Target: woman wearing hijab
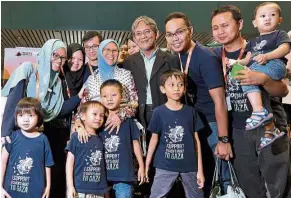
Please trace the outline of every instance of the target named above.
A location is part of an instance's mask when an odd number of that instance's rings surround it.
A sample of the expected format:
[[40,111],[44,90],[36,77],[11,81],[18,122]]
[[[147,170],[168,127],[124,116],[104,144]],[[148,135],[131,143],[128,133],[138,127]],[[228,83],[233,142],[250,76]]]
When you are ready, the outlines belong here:
[[67,93],[63,95],[65,99],[74,96],[78,94],[81,89],[83,85],[83,81],[85,69],[84,67],[85,61],[85,52],[83,48],[80,44],[76,43],[71,43],[67,48],[67,59],[68,59],[65,63],[63,67],[61,78],[64,82],[65,86],[68,87]]
[[[38,99],[41,103],[44,114],[44,133],[49,140],[54,159],[55,164],[52,168],[52,176],[51,197],[65,197],[65,155],[64,150],[69,132],[66,123],[66,117],[70,116],[72,112],[78,104],[83,94],[83,88],[78,95],[72,97],[66,101],[64,100],[63,93],[64,92],[61,81],[59,77],[59,72],[66,60],[66,46],[61,40],[55,39],[50,39],[42,47],[37,59],[37,64],[33,64],[29,62],[25,62],[18,67],[13,73],[2,90],[1,95],[7,97],[1,130],[2,130],[1,137],[2,142],[6,140],[3,138],[9,136],[14,127],[15,119],[13,115],[17,104],[23,97],[33,97]],[[9,143],[9,138],[6,139]]]
[[[117,61],[118,57],[119,49],[117,42],[111,39],[108,39],[101,42],[98,51],[98,69],[94,71],[93,75],[89,76],[89,77],[84,86],[85,86],[86,97],[83,97],[81,103],[92,100],[100,101],[100,87],[105,80],[111,79],[115,79],[119,81],[123,86],[123,92],[122,99],[121,108],[118,114],[108,118],[105,124],[106,128],[107,129],[111,128],[111,132],[115,127],[119,128],[120,124],[125,118],[130,117],[134,117],[136,112],[138,101],[137,93],[134,81],[131,72],[125,69],[117,67]],[[75,128],[77,128],[80,136],[80,141],[87,141],[87,134],[84,130],[80,130],[79,127],[83,128],[81,124],[79,119],[76,120]]]

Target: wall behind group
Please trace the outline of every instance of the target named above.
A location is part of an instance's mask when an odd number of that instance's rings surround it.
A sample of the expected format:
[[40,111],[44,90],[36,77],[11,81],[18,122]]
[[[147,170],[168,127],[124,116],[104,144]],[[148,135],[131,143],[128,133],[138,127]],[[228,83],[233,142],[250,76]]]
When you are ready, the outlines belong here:
[[[108,2],[78,2],[62,1],[56,2],[52,1],[34,2],[12,2],[6,1],[1,3],[1,28],[8,29],[39,29],[62,30],[130,30],[131,25],[135,18],[141,15],[146,15],[152,17],[157,23],[161,31],[164,31],[164,20],[170,12],[179,11],[186,13],[189,17],[193,24],[196,32],[204,32],[211,33],[210,17],[212,11],[220,5],[231,4],[236,5],[241,10],[244,21],[244,26],[243,33],[249,35],[257,34],[257,30],[251,24],[254,9],[261,2],[247,1],[241,2],[231,1],[193,2],[172,1],[170,2],[163,1],[139,2],[134,1],[130,2]],[[291,28],[291,2],[278,2],[282,9],[282,15],[284,19],[283,23],[280,28],[289,31]]]

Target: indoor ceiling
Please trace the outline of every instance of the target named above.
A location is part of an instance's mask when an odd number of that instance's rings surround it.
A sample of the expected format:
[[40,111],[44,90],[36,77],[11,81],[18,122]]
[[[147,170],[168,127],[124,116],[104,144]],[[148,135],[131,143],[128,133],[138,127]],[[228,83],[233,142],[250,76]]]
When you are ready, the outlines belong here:
[[[59,39],[63,41],[68,45],[72,43],[81,43],[82,38],[86,31],[76,30],[58,30],[60,31],[52,30],[23,30],[1,29],[1,68],[3,68],[4,62],[4,49],[7,48],[24,47],[28,47],[41,48],[44,43],[48,40],[54,38]],[[130,35],[132,33],[129,31],[117,31],[95,30],[101,33],[104,39],[110,38],[115,40],[122,45]],[[193,33],[193,39],[205,45],[215,42],[212,36],[206,33]],[[162,33],[158,39],[157,43],[159,47],[166,47],[165,33]]]

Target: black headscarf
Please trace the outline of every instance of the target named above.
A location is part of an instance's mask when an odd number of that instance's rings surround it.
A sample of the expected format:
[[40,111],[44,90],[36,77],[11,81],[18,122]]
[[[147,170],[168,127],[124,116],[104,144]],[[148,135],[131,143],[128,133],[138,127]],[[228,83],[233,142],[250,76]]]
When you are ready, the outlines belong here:
[[84,49],[80,44],[76,43],[71,43],[67,48],[67,55],[68,61],[71,57],[72,58],[73,53],[79,50],[81,50],[81,51],[83,55],[83,64],[81,68],[77,71],[72,71],[70,70],[71,66],[66,60],[66,62],[63,67],[64,67],[65,78],[71,94],[71,96],[74,96],[78,94],[81,89],[83,85],[83,81],[85,68],[84,66],[85,62],[85,58],[86,58]]

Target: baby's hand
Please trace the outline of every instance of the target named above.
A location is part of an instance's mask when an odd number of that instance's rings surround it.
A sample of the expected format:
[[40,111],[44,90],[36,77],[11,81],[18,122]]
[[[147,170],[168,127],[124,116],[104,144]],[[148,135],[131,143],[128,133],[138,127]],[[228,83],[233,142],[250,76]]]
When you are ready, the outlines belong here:
[[5,188],[1,188],[1,198],[11,198],[11,196],[3,189]]
[[267,63],[268,61],[267,55],[265,54],[260,54],[256,56],[252,59],[254,60],[259,64],[261,64],[262,65]]
[[197,183],[199,187],[197,188],[202,189],[204,186],[205,178],[203,172],[198,172],[197,175]]
[[138,181],[140,181],[139,185],[143,184],[146,180],[145,175],[145,171],[143,167],[140,167],[138,171]]

